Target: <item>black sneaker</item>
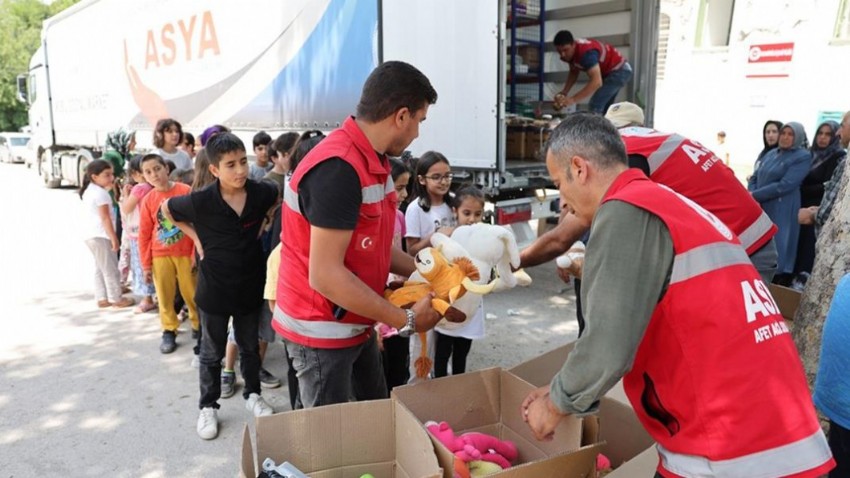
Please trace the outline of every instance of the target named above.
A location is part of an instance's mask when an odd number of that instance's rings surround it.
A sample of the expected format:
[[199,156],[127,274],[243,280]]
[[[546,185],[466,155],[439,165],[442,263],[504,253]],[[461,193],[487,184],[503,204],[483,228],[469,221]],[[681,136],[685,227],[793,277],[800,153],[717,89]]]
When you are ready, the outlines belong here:
[[198,329],[192,329],[191,334],[191,339],[195,341],[199,339],[201,335],[201,331]]
[[277,388],[281,386],[281,381],[276,377],[265,369],[261,368],[259,372],[259,377],[261,384],[262,388]]
[[175,332],[171,331],[164,331],[162,335],[162,339],[160,347],[160,352],[163,354],[167,354],[171,353],[175,350],[177,346],[176,341],[176,336]]

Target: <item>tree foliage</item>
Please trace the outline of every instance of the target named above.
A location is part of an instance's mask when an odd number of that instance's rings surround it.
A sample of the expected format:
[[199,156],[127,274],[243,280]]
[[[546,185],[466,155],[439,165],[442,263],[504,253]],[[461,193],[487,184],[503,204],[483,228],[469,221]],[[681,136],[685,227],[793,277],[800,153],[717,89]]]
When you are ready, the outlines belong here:
[[28,71],[29,61],[39,46],[42,25],[43,21],[78,2],[80,0],[58,0],[48,5],[40,0],[0,0],[0,131],[15,131],[28,124],[26,106],[17,100],[16,79],[19,74],[24,74]]

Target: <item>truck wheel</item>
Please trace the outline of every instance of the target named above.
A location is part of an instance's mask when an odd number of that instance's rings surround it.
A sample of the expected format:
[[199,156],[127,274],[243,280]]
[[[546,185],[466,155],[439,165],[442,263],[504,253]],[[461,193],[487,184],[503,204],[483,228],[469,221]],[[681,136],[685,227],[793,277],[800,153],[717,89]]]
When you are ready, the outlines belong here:
[[76,186],[79,187],[81,186],[86,173],[85,172],[87,167],[89,163],[87,159],[80,157],[78,160],[77,176],[76,181]]
[[45,187],[52,189],[58,188],[61,184],[61,179],[56,179],[52,177],[52,173],[50,170],[52,162],[52,154],[49,150],[45,150],[39,157],[39,173],[42,177]]
[[49,189],[54,189],[58,188],[61,184],[61,180],[59,179],[49,179],[47,174],[43,175],[45,187]]

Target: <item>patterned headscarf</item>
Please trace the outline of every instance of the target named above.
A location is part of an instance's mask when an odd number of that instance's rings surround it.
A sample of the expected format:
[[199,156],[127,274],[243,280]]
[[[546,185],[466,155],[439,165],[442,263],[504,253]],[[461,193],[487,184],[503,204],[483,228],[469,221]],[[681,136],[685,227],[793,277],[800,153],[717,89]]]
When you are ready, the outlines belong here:
[[128,147],[135,135],[135,131],[128,131],[123,128],[119,128],[118,130],[108,133],[105,145],[107,149],[111,149],[117,151],[124,157],[128,156],[129,152]]

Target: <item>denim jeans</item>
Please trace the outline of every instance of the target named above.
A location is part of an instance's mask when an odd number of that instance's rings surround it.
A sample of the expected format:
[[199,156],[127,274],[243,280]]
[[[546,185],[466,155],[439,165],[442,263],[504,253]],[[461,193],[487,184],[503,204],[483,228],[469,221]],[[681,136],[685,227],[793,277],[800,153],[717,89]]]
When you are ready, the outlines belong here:
[[346,348],[336,349],[323,349],[304,346],[285,339],[286,349],[297,375],[300,397],[304,408],[308,408],[346,402],[388,398],[387,388],[382,366],[380,352],[377,345],[374,330],[370,338],[362,344]]
[[609,107],[613,104],[620,89],[628,83],[632,76],[632,69],[628,62],[625,62],[622,67],[611,72],[603,78],[602,86],[596,90],[589,101],[590,111],[604,115]]
[[[219,409],[218,401],[221,393],[221,361],[224,357],[227,340],[229,316],[211,314],[198,308],[200,318],[202,335],[199,359],[200,397],[199,408],[213,407]],[[259,375],[260,366],[258,328],[262,304],[250,313],[233,315],[233,327],[239,352],[241,374],[245,382],[243,397],[247,399],[251,393],[261,394]]]

